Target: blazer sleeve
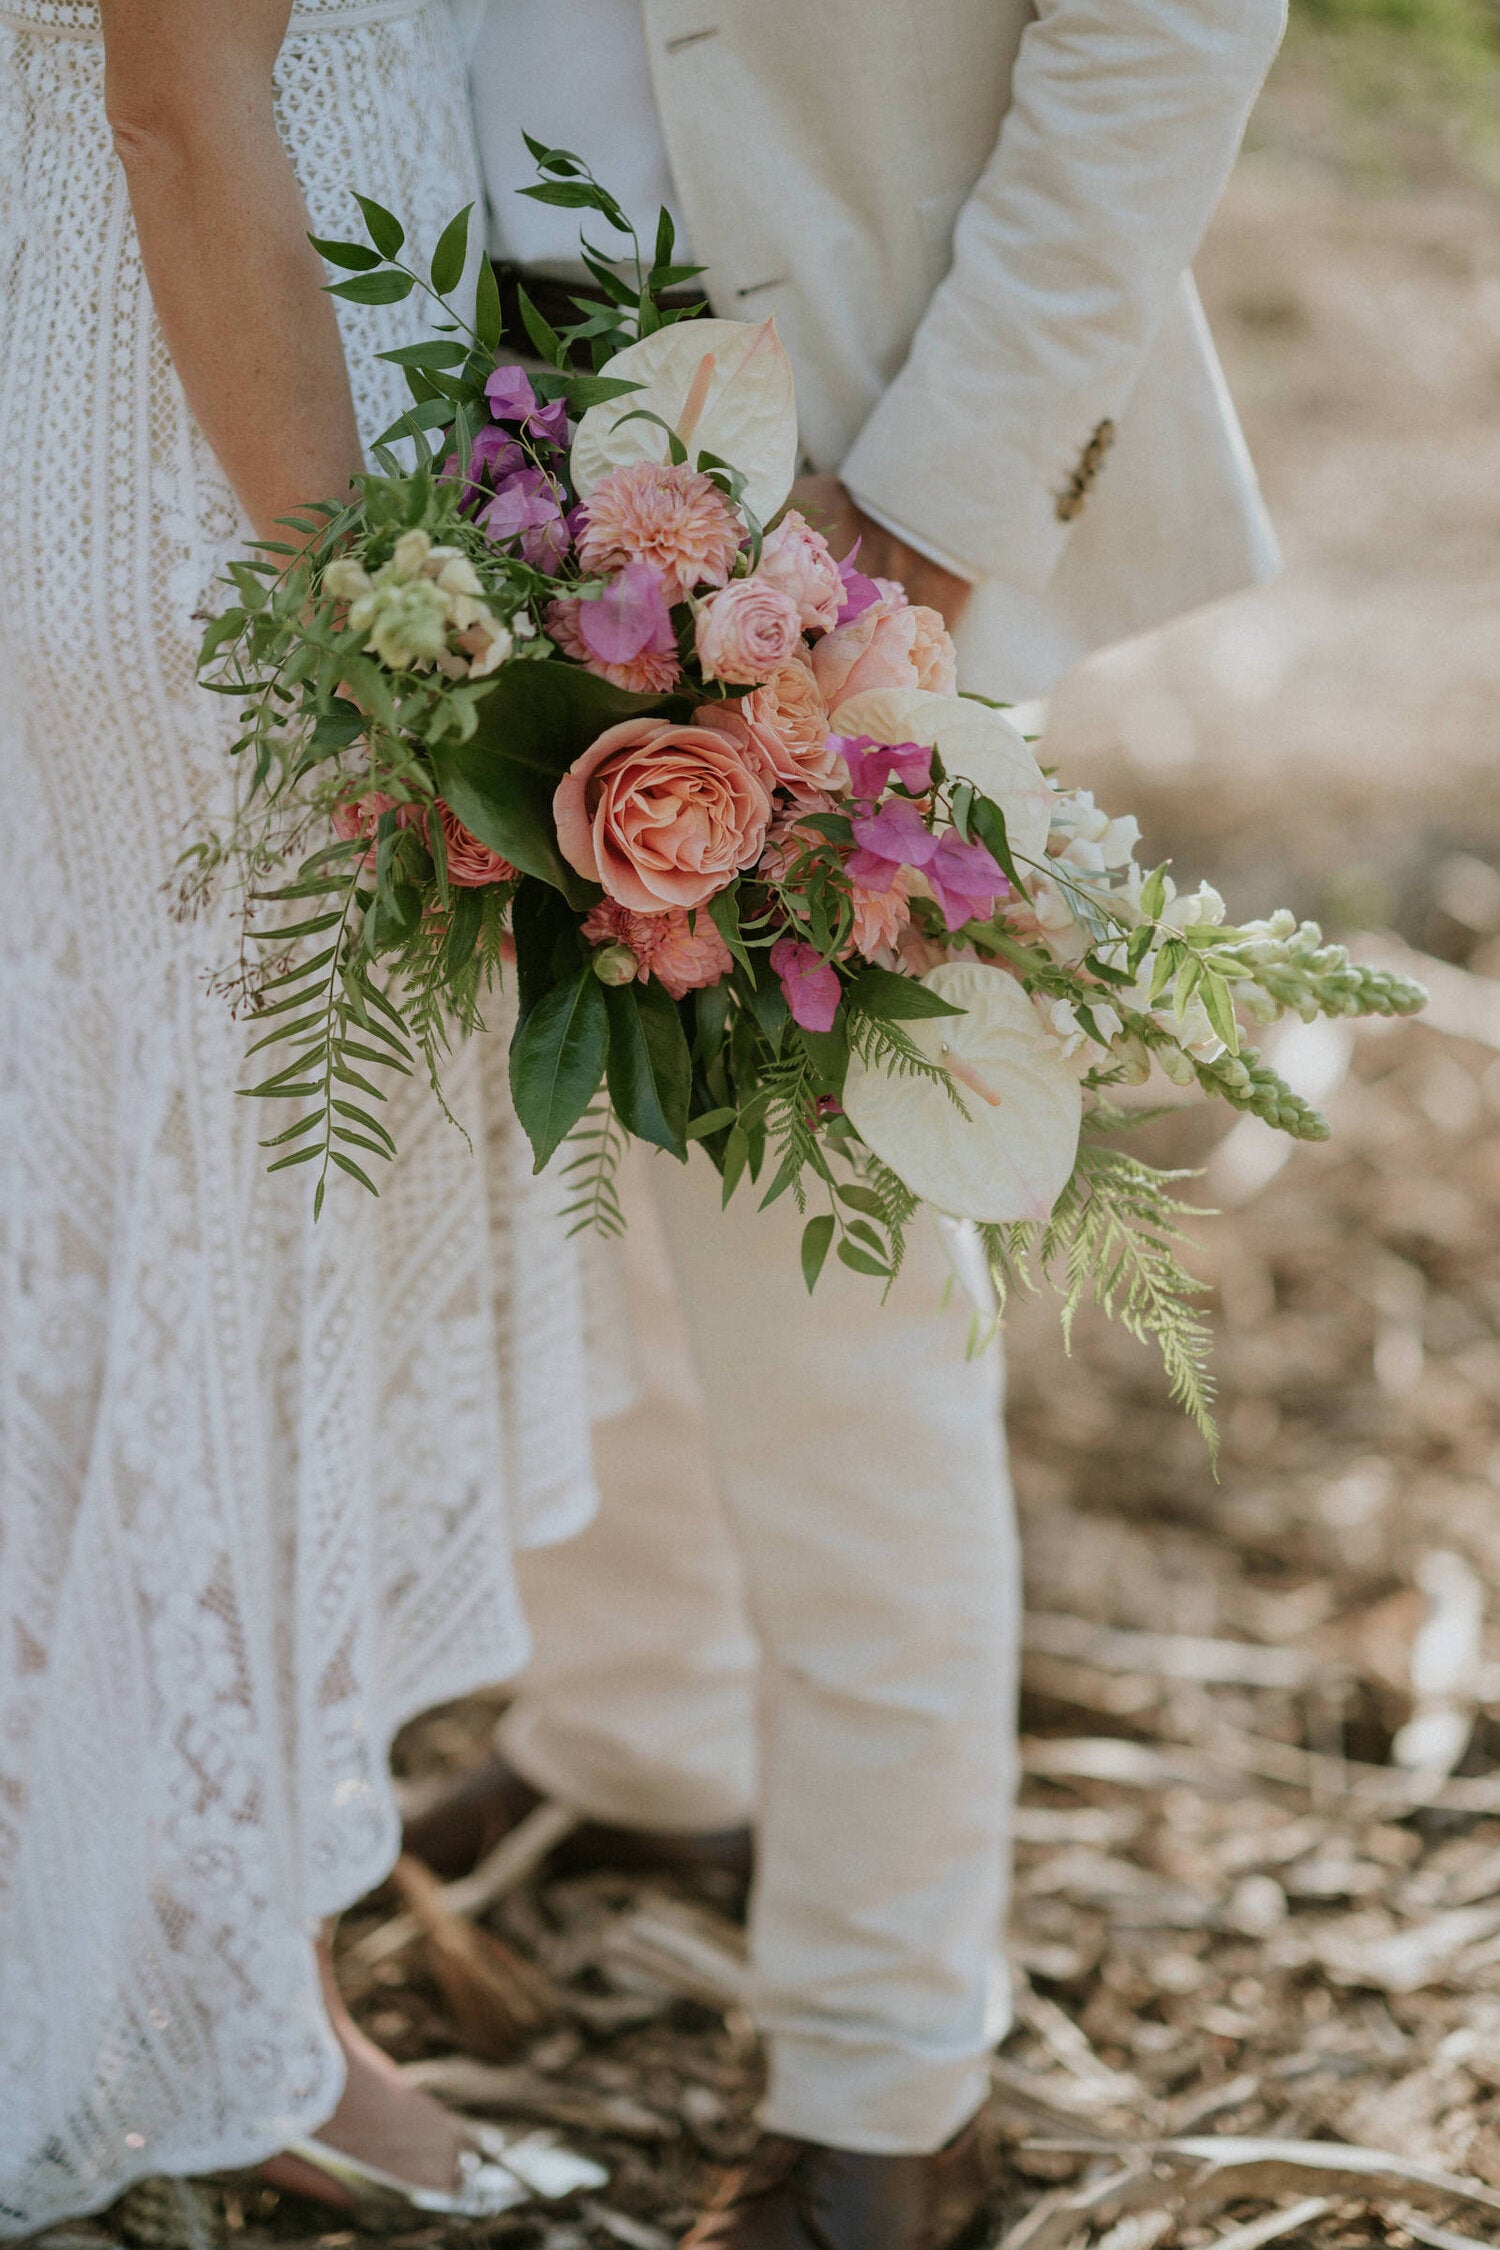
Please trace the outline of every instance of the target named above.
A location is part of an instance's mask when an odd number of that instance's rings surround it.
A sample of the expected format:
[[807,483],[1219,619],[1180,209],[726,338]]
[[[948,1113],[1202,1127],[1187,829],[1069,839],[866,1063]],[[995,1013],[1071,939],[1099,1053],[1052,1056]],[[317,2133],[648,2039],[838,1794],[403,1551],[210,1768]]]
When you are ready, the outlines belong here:
[[956,222],[952,265],[918,326],[906,361],[855,440],[840,473],[855,499],[956,559],[965,575],[1041,592],[1062,557],[1072,523],[1058,509],[1101,423],[1117,419],[1225,185],[1252,105],[1284,31],[1285,0],[1040,0],[1016,58],[1011,101],[996,148]]

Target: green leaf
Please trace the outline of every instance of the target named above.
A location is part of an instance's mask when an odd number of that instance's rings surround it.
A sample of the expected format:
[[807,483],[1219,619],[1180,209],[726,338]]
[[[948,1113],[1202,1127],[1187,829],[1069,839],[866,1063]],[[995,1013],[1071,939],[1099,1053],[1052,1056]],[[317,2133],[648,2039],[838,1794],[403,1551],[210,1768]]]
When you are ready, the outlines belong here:
[[880,1198],[873,1189],[859,1184],[840,1184],[836,1191],[840,1201],[847,1206],[872,1218],[885,1221],[885,1209]]
[[713,895],[707,903],[709,915],[733,958],[753,977],[755,973],[754,964],[741,936],[738,901],[739,881],[737,877],[727,888]]
[[325,262],[346,270],[362,272],[370,270],[382,264],[380,254],[366,245],[322,238],[309,234],[308,240]]
[[378,1190],[374,1183],[356,1161],[335,1147],[330,1149],[329,1153],[333,1163],[365,1187],[370,1194],[378,1199]]
[[1168,863],[1164,862],[1153,871],[1147,879],[1142,890],[1139,910],[1143,920],[1149,922],[1154,921],[1160,917],[1166,902],[1165,886]]
[[737,1112],[733,1107],[719,1107],[693,1118],[687,1127],[686,1138],[690,1143],[714,1136],[735,1124]]
[[661,710],[666,698],[634,695],[575,666],[549,661],[505,665],[476,709],[476,731],[468,742],[437,744],[430,755],[439,792],[466,827],[523,872],[555,887],[577,908],[593,904],[599,893],[563,860],[556,846],[553,798],[565,771],[608,727],[630,717]]
[[659,214],[654,246],[652,280],[657,287],[656,274],[670,264],[676,240],[674,221],[669,210],[663,205],[659,210]]
[[836,1222],[832,1213],[825,1213],[811,1219],[804,1229],[801,1242],[801,1265],[805,1282],[810,1295],[814,1290],[833,1240]]
[[1012,855],[1005,817],[1000,807],[987,797],[976,793],[969,808],[969,832],[985,845],[999,864],[1018,893],[1024,892],[1024,883]]
[[532,1145],[536,1171],[540,1172],[588,1108],[603,1075],[609,1042],[609,1024],[603,988],[586,964],[565,982],[552,988],[536,1005],[516,1033],[510,1052],[510,1081],[517,1115]]
[[563,393],[571,416],[577,419],[591,407],[641,390],[644,386],[639,382],[598,375],[582,374],[569,378]]
[[433,290],[442,298],[450,295],[462,277],[467,254],[470,215],[474,206],[470,202],[447,225],[440,236],[430,264],[430,279]]
[[1240,1046],[1239,1028],[1234,1012],[1230,990],[1225,980],[1218,972],[1204,969],[1200,989],[1205,1009],[1215,1032],[1232,1054],[1238,1054]]
[[503,332],[503,320],[497,279],[491,260],[485,255],[480,262],[476,283],[474,326],[478,343],[486,352],[494,352],[499,346]]
[[840,1241],[837,1254],[841,1262],[853,1271],[883,1279],[890,1279],[890,1268],[846,1238]]
[[435,339],[382,351],[375,355],[379,360],[405,368],[415,368],[430,371],[446,371],[462,365],[468,356],[468,347],[460,341]]
[[388,259],[395,258],[403,247],[405,239],[404,229],[398,219],[382,205],[354,191],[354,198],[359,206],[372,242],[381,255]]
[[552,987],[585,965],[576,914],[561,893],[548,883],[529,876],[522,880],[511,907],[511,929],[515,946],[519,1006],[522,1021]]
[[539,356],[553,366],[561,368],[566,364],[566,351],[557,333],[537,310],[524,288],[517,287],[517,300],[527,334]]
[[411,276],[398,272],[383,270],[357,276],[347,281],[328,285],[327,293],[363,305],[388,305],[403,301],[416,285]]
[[899,1021],[930,1017],[963,1015],[965,1010],[945,1001],[919,980],[873,965],[862,972],[848,992],[847,1001],[851,1010],[881,1021]]
[[612,1107],[627,1131],[686,1160],[688,1115],[692,1075],[690,1053],[677,1009],[663,986],[653,980],[604,989],[609,1028],[607,1081]]

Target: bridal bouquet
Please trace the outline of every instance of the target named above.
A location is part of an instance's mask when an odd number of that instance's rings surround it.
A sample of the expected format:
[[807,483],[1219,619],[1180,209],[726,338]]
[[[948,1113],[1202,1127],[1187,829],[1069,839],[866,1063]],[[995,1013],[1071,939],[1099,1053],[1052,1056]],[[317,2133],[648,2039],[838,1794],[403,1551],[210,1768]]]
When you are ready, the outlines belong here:
[[243,706],[238,818],[190,854],[190,893],[232,862],[243,880],[257,965],[246,980],[253,1044],[278,1062],[250,1093],[298,1108],[268,1142],[275,1167],[313,1167],[318,1211],[333,1168],[366,1186],[393,1151],[379,1078],[423,1060],[436,1089],[448,1043],[478,1027],[488,991],[513,967],[520,1013],[509,1060],[515,1107],[541,1168],[559,1157],[572,1219],[619,1230],[615,1173],[626,1135],[682,1158],[699,1141],[732,1191],[797,1200],[809,1288],[828,1257],[888,1282],[919,1204],[974,1222],[999,1291],[1055,1276],[1066,1319],[1090,1295],[1160,1347],[1176,1395],[1208,1430],[1207,1330],[1184,1266],[1174,1180],[1113,1145],[1128,1118],[1111,1096],[1160,1070],[1304,1139],[1328,1129],[1243,1039],[1239,1018],[1413,1011],[1420,988],[1358,964],[1287,913],[1230,927],[1220,897],[1137,864],[1138,827],[1044,772],[1004,710],[961,691],[942,618],[834,553],[788,501],[798,452],[792,373],[775,331],[663,305],[699,269],[677,265],[665,213],[648,264],[621,209],[574,155],[534,144],[540,199],[594,213],[631,249],[583,253],[593,282],[560,332],[520,299],[533,373],[505,358],[496,285],[482,262],[472,323],[453,309],[466,267],[468,213],[453,220],[424,271],[409,263],[396,218],[360,198],[368,242],[318,242],[344,298],[383,305],[423,289],[437,306],[432,339],[391,352],[413,395],[348,504],[312,506],[231,571],[237,597],[205,634],[205,680]]

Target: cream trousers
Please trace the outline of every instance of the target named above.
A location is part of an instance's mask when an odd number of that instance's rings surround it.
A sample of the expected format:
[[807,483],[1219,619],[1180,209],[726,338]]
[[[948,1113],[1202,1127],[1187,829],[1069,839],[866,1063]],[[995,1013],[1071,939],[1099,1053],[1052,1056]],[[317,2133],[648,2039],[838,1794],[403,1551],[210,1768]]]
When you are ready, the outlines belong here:
[[717,1829],[753,1820],[758,1845],[750,1946],[756,2013],[770,2055],[765,2127],[852,2149],[898,2154],[940,2147],[985,2098],[987,2051],[1005,2030],[1006,1982],[1000,1957],[1014,1773],[1019,1571],[1003,1437],[999,1349],[965,1358],[971,1312],[934,1226],[922,1221],[893,1294],[830,1261],[812,1299],[800,1278],[798,1215],[789,1195],[763,1214],[745,1186],[721,1214],[717,1176],[699,1152],[686,1171],[667,1158],[642,1158],[629,1188],[628,1282],[645,1388],[639,1404],[597,1431],[602,1512],[579,1539],[519,1558],[537,1651],[501,1727],[504,1752],[535,1785],[598,1818],[634,1826]]

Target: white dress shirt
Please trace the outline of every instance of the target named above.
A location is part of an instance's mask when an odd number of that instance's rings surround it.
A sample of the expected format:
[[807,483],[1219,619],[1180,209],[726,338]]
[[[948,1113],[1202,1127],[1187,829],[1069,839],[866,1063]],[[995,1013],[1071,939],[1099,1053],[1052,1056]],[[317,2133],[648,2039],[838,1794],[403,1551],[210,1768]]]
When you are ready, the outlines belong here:
[[[477,139],[490,208],[489,249],[496,259],[563,278],[587,275],[578,255],[579,219],[595,246],[620,253],[622,240],[595,215],[539,202],[518,192],[538,178],[524,135],[578,152],[640,230],[644,257],[650,258],[659,207],[668,207],[678,230],[673,262],[691,262],[691,251],[677,203],[649,65],[641,0],[454,0],[454,12],[469,52]],[[864,511],[918,551],[960,575],[969,575],[951,558],[883,513]]]
[[470,47],[476,130],[490,205],[490,249],[500,260],[569,277],[583,273],[578,248],[580,217],[592,243],[619,256],[623,241],[594,214],[540,203],[517,192],[538,179],[524,134],[579,153],[641,231],[643,253],[649,262],[659,207],[667,205],[679,227],[675,262],[690,262],[678,212],[651,78],[640,0],[491,0],[473,15]]

